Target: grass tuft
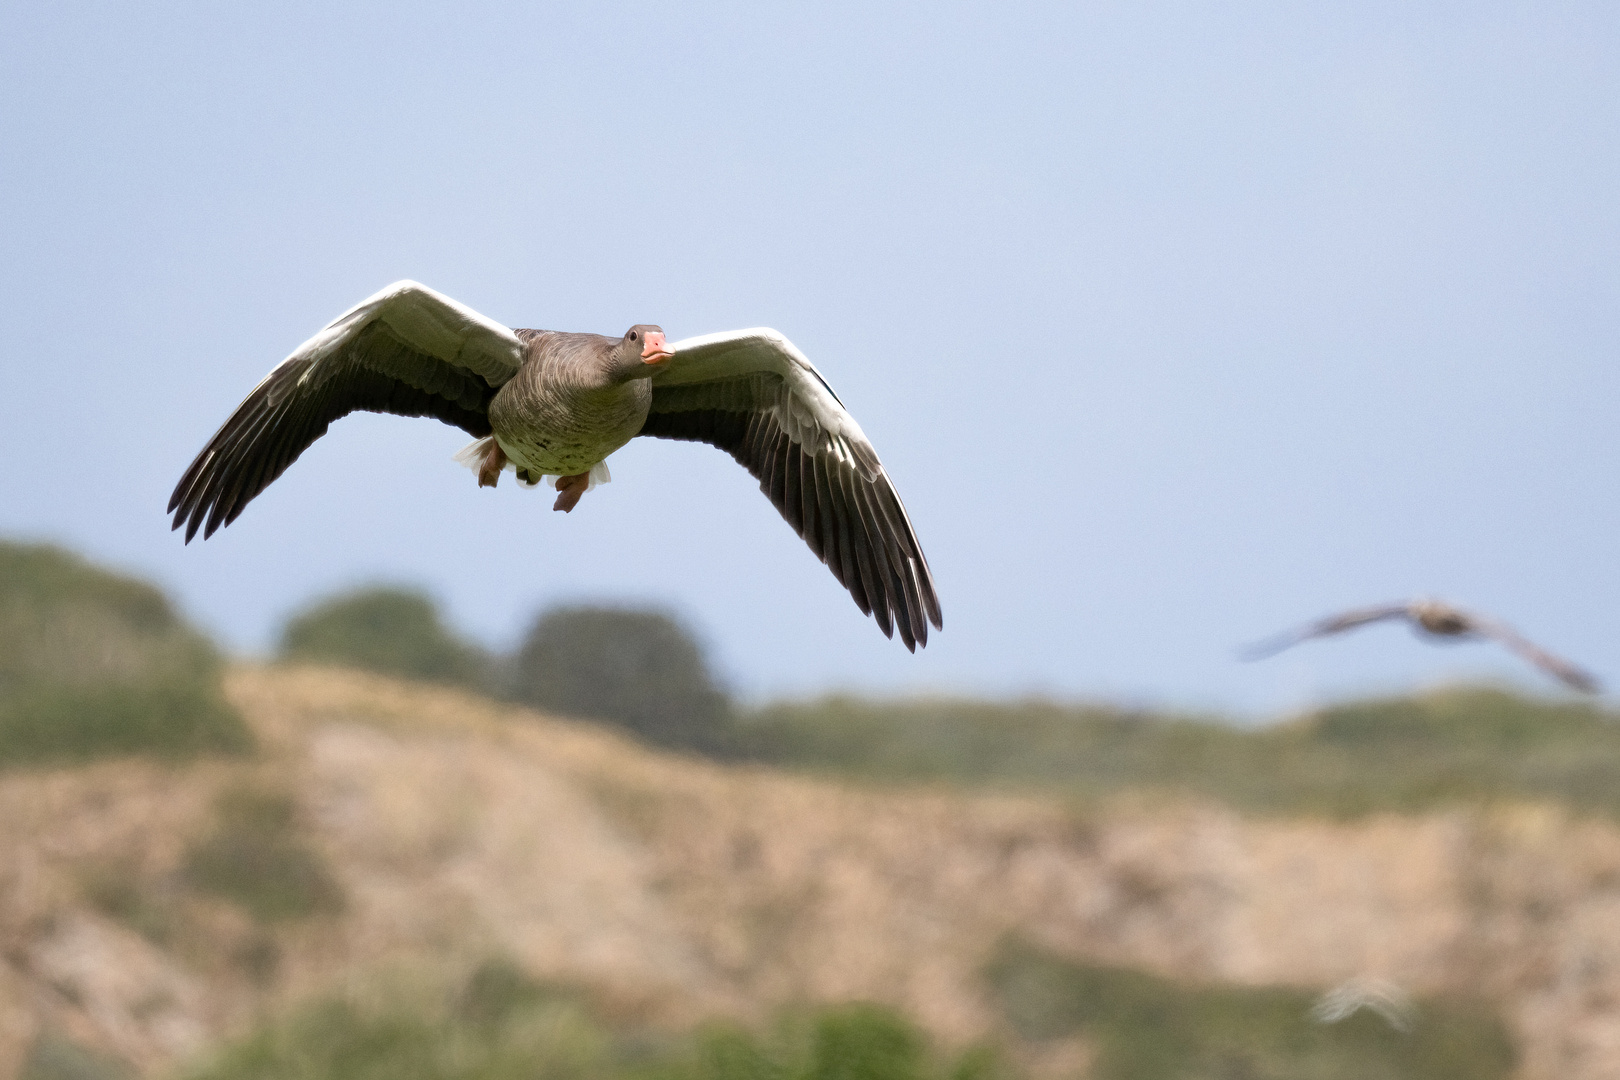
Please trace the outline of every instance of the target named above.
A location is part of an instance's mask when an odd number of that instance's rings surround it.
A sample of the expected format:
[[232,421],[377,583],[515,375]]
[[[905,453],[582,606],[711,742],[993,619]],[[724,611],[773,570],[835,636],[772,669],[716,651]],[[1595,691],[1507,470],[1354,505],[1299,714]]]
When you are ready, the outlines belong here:
[[342,890],[323,857],[301,838],[292,798],[280,793],[245,789],[228,791],[217,805],[218,821],[215,831],[188,850],[184,862],[183,878],[196,889],[232,901],[260,922],[269,923],[340,912],[345,905]]
[[1369,1009],[1360,1011],[1335,1024],[1321,1024],[1310,1016],[1315,994],[1297,988],[1188,985],[1138,971],[1077,963],[1014,939],[1005,942],[986,973],[992,996],[1008,1023],[1024,1039],[1036,1042],[1081,1035],[1097,1048],[1090,1080],[1170,1080],[1235,1077],[1251,1080],[1359,1080],[1368,1076],[1394,1080],[1504,1080],[1514,1072],[1515,1056],[1508,1032],[1493,1011],[1481,1002],[1434,998],[1419,1000],[1412,1029],[1403,1032]]

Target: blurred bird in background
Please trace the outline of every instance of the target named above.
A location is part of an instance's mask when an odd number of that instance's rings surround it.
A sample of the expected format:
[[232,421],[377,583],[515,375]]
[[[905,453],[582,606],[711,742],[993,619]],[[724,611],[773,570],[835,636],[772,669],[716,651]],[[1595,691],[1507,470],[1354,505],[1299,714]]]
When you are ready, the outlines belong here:
[[1399,602],[1351,610],[1284,633],[1246,648],[1240,655],[1242,659],[1251,661],[1263,659],[1310,639],[1332,636],[1373,623],[1394,619],[1404,619],[1420,634],[1440,639],[1463,640],[1494,640],[1573,689],[1586,693],[1598,693],[1600,688],[1596,679],[1570,662],[1543,650],[1503,623],[1464,611],[1437,599],[1421,597],[1408,602]]

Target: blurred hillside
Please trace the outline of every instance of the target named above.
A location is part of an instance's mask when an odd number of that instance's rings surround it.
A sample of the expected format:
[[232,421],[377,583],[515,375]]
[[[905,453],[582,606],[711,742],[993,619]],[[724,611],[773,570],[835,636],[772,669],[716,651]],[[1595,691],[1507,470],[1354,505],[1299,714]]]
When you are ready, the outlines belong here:
[[[493,956],[542,983],[584,988],[602,1012],[668,1035],[721,1015],[758,1025],[781,1008],[866,1000],[891,1005],[946,1048],[992,1042],[1026,1073],[1108,1076],[1284,1075],[1311,1038],[1379,1039],[1378,1061],[1406,1052],[1431,1061],[1380,1074],[1435,1077],[1432,1038],[1471,1046],[1467,1075],[1545,1077],[1614,1076],[1620,1042],[1620,828],[1549,806],[1516,805],[1345,820],[1248,817],[1210,801],[1126,796],[1081,805],[1055,798],[862,787],[659,754],[612,733],[439,688],[326,669],[237,669],[228,678],[229,697],[256,731],[259,755],[181,763],[129,760],[0,776],[0,864],[3,868],[0,1064],[12,1073],[44,1036],[160,1074],[233,1038],[253,1039],[258,1024],[336,994],[364,1016],[389,1015],[401,985],[461,987]],[[1356,979],[1386,980],[1420,999],[1412,1036],[1372,1016],[1324,1030],[1303,1012],[1318,992]],[[1176,1019],[1183,1057],[1133,1072],[1142,1011]],[[1184,1070],[1210,1056],[1260,1063],[1248,1074]]]
[[1269,727],[1240,727],[1212,718],[1186,718],[1097,706],[1069,706],[1046,702],[917,701],[877,703],[845,698],[769,706],[743,718],[737,744],[754,760],[875,782],[939,782],[957,786],[1051,792],[1084,799],[1143,789],[1208,797],[1244,810],[1268,814],[1326,814],[1336,816],[1474,806],[1498,800],[1551,800],[1584,811],[1620,816],[1620,716],[1588,702],[1528,699],[1499,689],[1454,686],[1408,697],[1343,703]]
[[[545,654],[546,617],[519,654],[444,678],[435,656],[468,655],[428,602],[318,607],[350,652],[321,666],[227,667],[154,591],[47,548],[12,548],[3,611],[14,642],[57,635],[5,669],[12,749],[0,749],[0,1078],[237,1077],[599,1078],[607,1080],[1104,1080],[1610,1077],[1620,1071],[1620,824],[1614,823],[1615,719],[1597,708],[1467,689],[1338,707],[1271,729],[1046,703],[816,701],[740,711],[726,701],[702,724],[565,721],[476,691],[512,692],[515,665]],[[679,669],[640,660],[597,668],[633,704],[649,686],[719,693],[690,638]],[[119,742],[98,701],[143,701],[138,740]],[[679,624],[651,615],[601,626],[667,647]],[[336,662],[387,664],[414,655],[416,681],[343,669]],[[38,717],[55,717],[71,732],[41,753]],[[1311,1012],[1328,991],[1347,1016],[1324,1025]],[[368,632],[428,647],[374,651]],[[31,712],[30,700],[72,700],[66,712]],[[198,739],[200,714],[235,735]]]
[[[282,656],[458,684],[555,714],[602,720],[657,746],[877,784],[918,783],[1091,798],[1144,790],[1206,797],[1255,813],[1353,815],[1477,805],[1495,800],[1552,800],[1582,811],[1620,815],[1620,716],[1586,700],[1533,699],[1499,689],[1455,686],[1413,696],[1342,703],[1274,726],[1239,726],[1226,719],[1043,701],[912,700],[877,702],[837,696],[748,709],[729,700],[695,635],[668,611],[568,606],[542,613],[513,655],[465,666],[478,649],[452,635],[429,599],[416,593],[367,589],[322,600],[290,620]],[[348,612],[377,609],[383,600],[397,608],[389,618],[352,619]]]
[[83,760],[106,754],[143,752],[178,758],[205,752],[242,752],[249,746],[249,732],[222,695],[222,660],[211,643],[178,616],[162,593],[149,584],[102,570],[57,547],[0,542],[0,768],[24,762]]

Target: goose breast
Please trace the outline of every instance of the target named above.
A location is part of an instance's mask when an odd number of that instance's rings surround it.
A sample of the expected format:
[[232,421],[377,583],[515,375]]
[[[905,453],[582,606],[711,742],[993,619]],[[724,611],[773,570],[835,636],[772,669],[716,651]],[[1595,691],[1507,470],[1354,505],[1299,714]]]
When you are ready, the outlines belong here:
[[495,395],[488,408],[492,432],[504,452],[517,466],[538,474],[572,475],[586,471],[633,438],[643,427],[651,403],[652,389],[645,378],[616,384],[608,378],[600,360],[616,341],[599,335],[545,333],[529,341],[529,356],[516,376]]

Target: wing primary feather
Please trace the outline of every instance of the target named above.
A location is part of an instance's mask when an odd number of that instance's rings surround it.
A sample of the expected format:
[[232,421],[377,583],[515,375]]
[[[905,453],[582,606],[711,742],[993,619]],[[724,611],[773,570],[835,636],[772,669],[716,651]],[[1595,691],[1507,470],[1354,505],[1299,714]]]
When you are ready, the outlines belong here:
[[845,505],[849,512],[851,532],[854,544],[857,567],[874,615],[885,635],[892,638],[893,630],[889,600],[883,588],[876,557],[857,499],[850,488],[853,480],[846,470],[841,470],[839,480],[845,494]]
[[240,497],[222,519],[222,527],[234,521],[246,506],[285,472],[311,444],[326,433],[330,425],[306,402],[302,407],[292,408],[274,427],[263,445],[255,449],[256,463]]
[[214,434],[183,475],[170,499],[169,512],[174,512],[193,489],[210,462],[217,461],[225,444],[243,423],[263,415],[265,401],[289,365],[283,363],[256,387]]
[[[206,449],[199,454],[180,481],[171,495],[166,513],[173,514],[182,503],[189,492],[197,476],[215,456],[213,451]],[[179,519],[171,528],[178,528]]]
[[809,462],[814,496],[817,506],[817,524],[820,531],[823,560],[841,586],[848,588],[839,551],[835,506],[828,482],[826,464],[819,455],[812,455]]
[[[340,417],[357,410],[439,418],[479,437],[489,434],[487,407],[496,390],[520,368],[527,339],[416,283],[398,282],[344,313],[261,380],[191,462],[171,494],[167,508],[175,530],[184,525],[188,543],[202,528],[205,538],[231,521]],[[449,334],[455,352],[441,352]]]
[[929,610],[928,605],[930,591],[924,586],[918,563],[915,559],[908,558],[904,572],[909,576],[912,588],[922,599],[927,618],[918,620],[915,627],[920,646],[926,646],[928,634],[928,622],[933,621],[936,628],[941,628],[938,621],[933,620],[933,610]]
[[786,493],[787,456],[791,441],[787,434],[778,428],[768,446],[770,485],[767,493],[772,503],[789,523],[793,524],[792,518],[789,514]]
[[927,642],[928,628],[924,605],[918,589],[916,575],[912,572],[913,560],[906,548],[903,537],[896,534],[892,524],[876,506],[878,501],[876,492],[868,489],[867,499],[874,504],[873,513],[875,518],[889,537],[887,545],[891,565],[900,585],[898,596],[903,596],[907,611],[907,620],[918,645],[925,646]]
[[230,495],[235,499],[235,490],[244,493],[240,505],[244,506],[279,474],[273,470],[273,460],[279,449],[298,434],[299,425],[294,422],[299,413],[295,398],[289,398],[277,407],[267,410],[260,424],[225,456],[225,465],[241,479]]
[[900,543],[902,552],[912,561],[917,590],[929,620],[937,630],[943,628],[942,614],[929,567],[898,493],[885,471],[872,489],[873,498],[884,513],[892,531]]
[[285,403],[269,412],[252,437],[231,450],[226,457],[225,468],[221,469],[205,496],[202,504],[208,508],[206,523],[203,529],[204,540],[209,539],[220,526],[228,510],[251,477],[256,477],[266,464],[263,456],[254,453],[261,440],[260,431],[273,440],[281,433],[277,427],[292,410],[293,399],[289,398]]
[[718,334],[676,343],[679,364],[654,377],[653,401],[641,434],[707,442],[731,453],[758,481],[761,490],[862,609],[888,637],[898,628],[909,650],[927,644],[929,626],[942,627],[943,621],[932,575],[907,515],[873,447],[861,434],[826,381],[792,345],[774,331],[756,330]]
[[[237,482],[215,496],[215,509],[204,532],[205,541],[220,527],[235,520],[250,502],[281,474],[297,455],[297,444],[303,437],[318,438],[326,429],[312,416],[313,406],[306,400],[290,396],[279,406],[269,412],[250,439],[245,439],[229,457],[230,468],[239,476]],[[317,426],[321,429],[311,435],[311,429]]]
[[855,527],[852,522],[853,514],[846,502],[839,472],[829,469],[827,473],[828,489],[832,497],[833,513],[836,524],[840,560],[843,568],[843,582],[863,614],[873,615],[874,605],[866,590],[859,568],[855,543]]
[[906,571],[906,557],[875,507],[869,483],[855,477],[853,483],[862,507],[862,515],[879,556],[880,568],[887,580],[887,588],[897,627],[908,650],[914,652],[919,642],[926,643],[926,628],[919,634],[916,629],[922,622],[921,606],[917,597],[909,590],[910,576]]
[[1334,635],[1374,622],[1396,617],[1409,617],[1409,605],[1405,603],[1392,603],[1374,607],[1354,610],[1318,620],[1305,626],[1292,629],[1245,647],[1239,651],[1239,657],[1247,662],[1264,659],[1311,639]]
[[792,460],[799,500],[799,509],[801,520],[801,536],[819,560],[825,563],[826,559],[816,515],[817,503],[813,474],[812,455],[802,444],[795,443]]
[[238,445],[253,432],[267,425],[276,409],[265,409],[262,402],[238,423],[235,417],[217,453],[211,456],[207,467],[198,477],[181,508],[181,512],[187,519],[186,544],[190,542],[209,515],[221,491],[230,481],[238,453]]
[[760,442],[761,490],[780,513],[782,509],[781,484],[781,459],[783,435],[769,416],[762,414],[760,426],[762,434]]
[[245,448],[260,436],[288,406],[293,397],[286,397],[276,405],[268,404],[276,379],[272,378],[233,414],[204,452],[209,458],[206,468],[199,474],[182,507],[182,513],[190,518],[186,541],[190,542],[218,494],[233,472],[240,468],[240,458]]
[[885,564],[889,567],[891,594],[895,600],[897,620],[902,618],[918,643],[926,644],[926,629],[921,598],[917,593],[914,578],[909,569],[910,555],[905,537],[882,507],[880,491],[884,477],[880,471],[875,482],[855,481],[871,531],[882,544]]
[[784,433],[782,440],[784,445],[780,466],[782,481],[782,513],[797,535],[808,542],[813,550],[815,545],[807,539],[800,490],[800,446]]
[[763,414],[757,412],[750,415],[746,449],[747,465],[749,469],[762,484],[768,483],[765,471],[765,439],[767,424]]

